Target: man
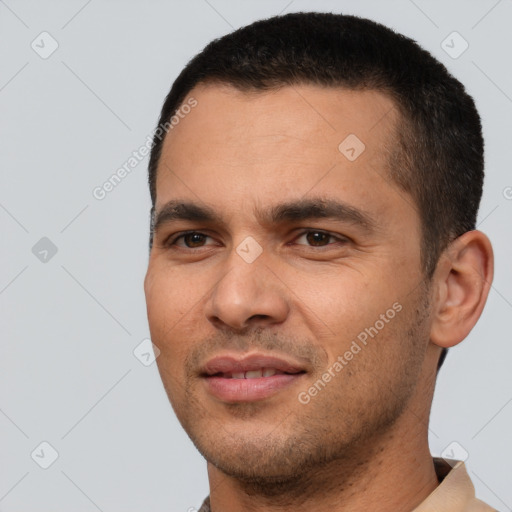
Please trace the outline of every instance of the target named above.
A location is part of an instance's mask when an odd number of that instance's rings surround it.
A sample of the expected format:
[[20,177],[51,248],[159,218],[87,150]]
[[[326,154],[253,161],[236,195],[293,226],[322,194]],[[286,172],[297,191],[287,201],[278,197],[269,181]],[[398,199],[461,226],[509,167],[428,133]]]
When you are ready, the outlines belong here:
[[492,509],[475,498],[473,486],[462,462],[433,459],[428,448],[428,422],[436,375],[448,348],[460,343],[475,325],[485,304],[493,276],[493,252],[488,238],[475,227],[483,180],[483,145],[480,120],[472,99],[443,66],[411,40],[369,20],[333,14],[295,13],[257,22],[210,43],[178,76],[164,104],[151,153],[149,178],[152,201],[150,255],[145,287],[151,337],[161,353],[157,361],[162,380],[178,419],[208,464],[210,494],[200,510],[216,512],[263,511],[472,511]]

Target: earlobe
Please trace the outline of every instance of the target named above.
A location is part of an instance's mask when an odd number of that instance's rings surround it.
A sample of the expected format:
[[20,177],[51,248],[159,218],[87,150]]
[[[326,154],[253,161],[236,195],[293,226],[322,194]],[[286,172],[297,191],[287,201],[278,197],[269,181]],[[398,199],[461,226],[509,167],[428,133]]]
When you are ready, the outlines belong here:
[[436,291],[432,313],[431,342],[443,348],[451,347],[459,343],[467,336],[478,320],[486,302],[493,278],[494,266],[494,257],[491,243],[485,234],[477,230],[473,230],[463,234],[451,243],[441,257],[434,278],[436,282]]

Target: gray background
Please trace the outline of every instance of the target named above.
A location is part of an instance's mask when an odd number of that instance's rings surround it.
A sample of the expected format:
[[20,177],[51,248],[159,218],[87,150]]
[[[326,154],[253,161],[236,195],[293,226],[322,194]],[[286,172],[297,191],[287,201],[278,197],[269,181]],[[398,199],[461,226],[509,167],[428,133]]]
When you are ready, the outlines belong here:
[[[459,1],[265,1],[189,0],[185,2],[83,1],[56,2],[0,0],[0,136],[1,160],[0,215],[1,232],[0,299],[2,323],[0,354],[0,509],[4,511],[186,511],[199,505],[208,492],[206,465],[178,424],[163,390],[155,364],[145,366],[132,352],[149,335],[143,291],[147,254],[149,196],[146,185],[147,157],[103,200],[94,199],[92,190],[106,181],[140,147],[156,125],[159,110],[170,85],[186,62],[212,39],[260,18],[284,12],[311,10],[353,13],[374,19],[414,38],[449,67],[475,98],[483,120],[486,142],[486,183],[478,224],[493,242],[496,261],[495,279],[484,314],[468,338],[450,353],[438,380],[430,427],[431,452],[439,456],[455,441],[455,455],[467,452],[467,465],[479,496],[501,511],[512,510],[512,384],[510,376],[512,349],[508,319],[512,316],[511,167],[512,74],[510,68],[512,4],[511,0]],[[39,466],[52,462],[51,450],[40,443],[47,441],[59,454],[47,470]],[[456,31],[470,44],[466,51],[454,59],[465,43],[451,32]],[[59,47],[44,60],[39,54],[50,51],[54,39]],[[53,256],[48,242],[46,236],[58,250]],[[452,57],[440,45],[451,46]]]

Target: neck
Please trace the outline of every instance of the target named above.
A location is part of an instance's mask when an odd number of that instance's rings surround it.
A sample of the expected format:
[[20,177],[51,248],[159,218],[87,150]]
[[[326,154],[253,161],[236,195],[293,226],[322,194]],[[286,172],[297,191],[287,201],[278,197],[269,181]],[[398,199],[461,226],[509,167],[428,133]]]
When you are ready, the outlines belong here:
[[[427,430],[424,423],[416,418],[411,420],[412,412],[406,413],[393,427],[370,445],[354,448],[355,452],[298,476],[292,481],[267,484],[242,482],[224,473],[209,463],[208,472],[210,487],[210,502],[212,512],[237,512],[241,510],[276,512],[292,511],[297,512],[312,512],[328,510],[335,512],[364,512],[376,510],[380,512],[410,512],[422,502],[437,486],[438,482],[428,444]],[[412,428],[411,421],[417,429]]]

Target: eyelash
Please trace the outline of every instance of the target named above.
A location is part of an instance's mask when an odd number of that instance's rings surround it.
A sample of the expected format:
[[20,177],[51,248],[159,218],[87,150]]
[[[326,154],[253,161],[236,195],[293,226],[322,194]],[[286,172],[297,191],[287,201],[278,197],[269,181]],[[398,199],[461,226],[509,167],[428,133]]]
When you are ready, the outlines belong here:
[[[201,232],[192,230],[183,232],[169,238],[163,243],[164,247],[169,248],[178,248],[179,250],[190,251],[194,251],[205,247],[203,246],[197,248],[181,247],[175,245],[178,240],[183,238],[188,235],[197,234],[209,238],[213,238],[208,235]],[[296,236],[296,239],[310,233],[320,233],[326,235],[330,238],[334,239],[343,244],[347,243],[349,240],[345,237],[341,237],[334,235],[329,232],[321,230],[315,229],[309,229],[303,231]],[[313,248],[319,250],[325,250],[335,244],[328,244],[325,246],[316,246],[310,245],[307,247]],[[303,243],[298,245],[304,245]]]

